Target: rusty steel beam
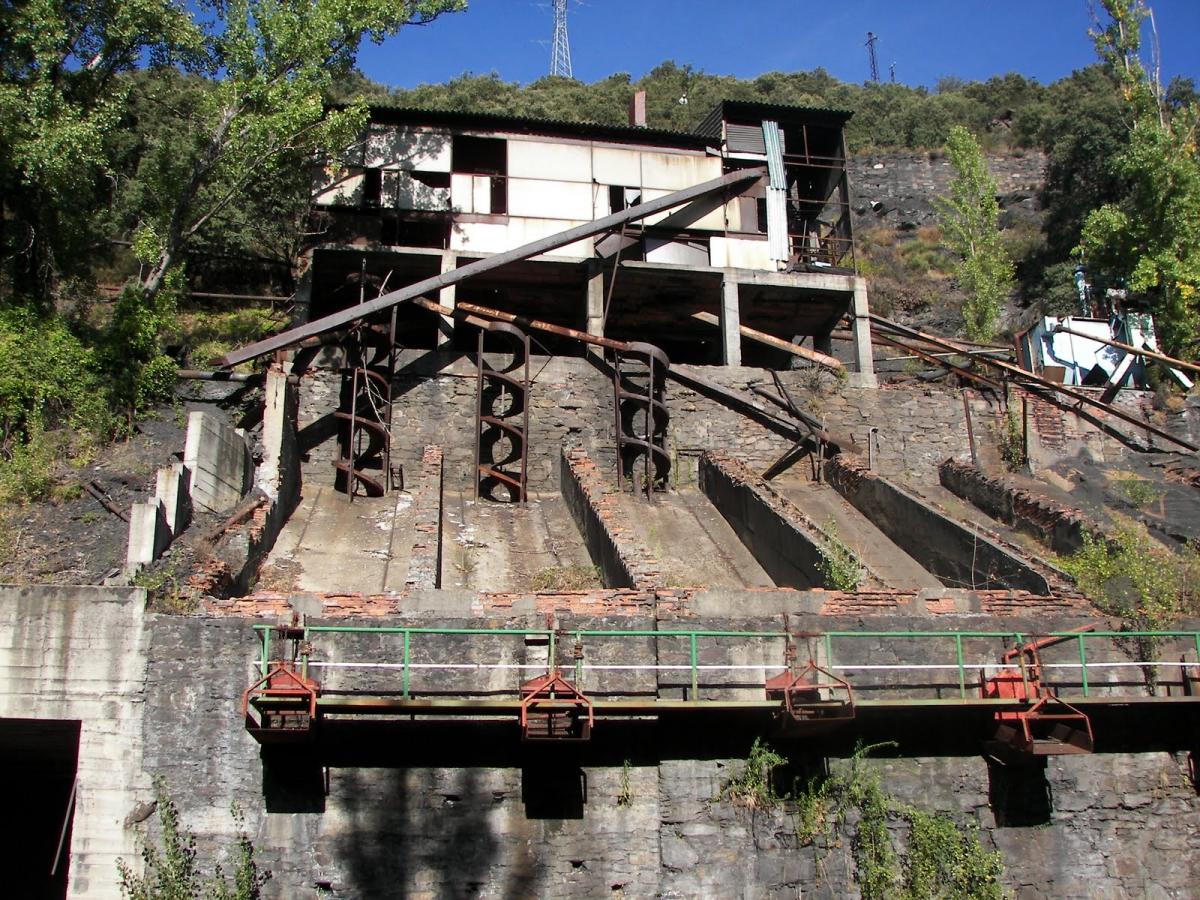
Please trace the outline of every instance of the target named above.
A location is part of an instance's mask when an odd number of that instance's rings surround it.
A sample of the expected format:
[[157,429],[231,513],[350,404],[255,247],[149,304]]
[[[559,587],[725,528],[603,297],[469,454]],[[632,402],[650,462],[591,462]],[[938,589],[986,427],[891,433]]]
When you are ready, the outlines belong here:
[[1200,374],[1200,365],[1174,358],[1158,352],[1146,349],[1140,349],[1132,345],[1083,333],[1062,325],[1058,325],[1052,330],[1056,333],[1060,332],[1086,339],[1093,340],[1124,351],[1128,353],[1161,362],[1170,366]]
[[[769,334],[744,325],[739,325],[739,330],[742,336],[770,347],[781,350],[834,370],[844,370],[844,365],[840,360],[814,350],[810,350],[792,342],[781,339]],[[710,325],[720,327],[720,322],[717,316],[706,312],[693,313],[691,318]]]
[[[1098,409],[1103,412],[1195,453],[1200,447],[1134,417],[1086,394],[1045,379],[1015,365],[962,347],[948,340],[937,338],[874,314],[869,315],[873,323],[902,336],[923,341],[946,350],[960,353],[970,358],[1032,384]],[[1070,410],[1069,404],[1061,404]]]
[[373,300],[353,306],[230,352],[217,361],[217,366],[228,367],[294,345],[300,341],[343,326],[424,294],[454,285],[480,274],[542,254],[634,221],[640,220],[715,192],[738,185],[747,186],[765,175],[764,167],[731,172],[719,177],[514,248],[384,294]]
[[1002,390],[1002,385],[986,377],[956,365],[946,360],[907,344],[880,334],[879,340],[889,346],[910,352],[913,355],[931,364],[943,367],[963,378],[976,382],[997,391]]

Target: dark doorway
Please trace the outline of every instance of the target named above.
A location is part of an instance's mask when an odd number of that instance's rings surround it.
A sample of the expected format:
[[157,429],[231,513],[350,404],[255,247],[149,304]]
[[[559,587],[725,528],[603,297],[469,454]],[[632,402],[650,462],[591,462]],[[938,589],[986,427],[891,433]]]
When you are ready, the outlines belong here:
[[6,795],[7,807],[19,817],[20,826],[13,829],[0,845],[0,870],[5,872],[7,896],[45,900],[62,900],[67,894],[72,823],[74,812],[80,729],[79,721],[0,719],[0,766],[15,777],[9,779]]

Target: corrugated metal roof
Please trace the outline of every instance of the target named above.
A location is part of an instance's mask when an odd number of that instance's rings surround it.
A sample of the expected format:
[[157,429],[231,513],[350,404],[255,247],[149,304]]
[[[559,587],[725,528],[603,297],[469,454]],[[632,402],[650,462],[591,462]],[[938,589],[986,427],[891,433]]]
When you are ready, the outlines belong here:
[[836,122],[839,126],[853,117],[853,111],[832,108],[812,107],[784,104],[774,104],[756,101],[722,100],[700,123],[695,130],[697,134],[716,139],[720,139],[722,123],[732,117],[750,117],[760,121],[766,119],[787,120],[802,117]]
[[824,108],[730,100],[723,100],[701,122],[693,132],[685,131],[512,115],[501,113],[487,113],[458,110],[424,108],[384,103],[370,105],[371,115],[375,121],[423,122],[471,127],[485,126],[528,133],[557,134],[587,137],[610,137],[618,141],[644,143],[648,141],[671,145],[701,148],[721,139],[721,123],[732,115],[786,120],[800,116],[843,124],[854,114],[850,111]]
[[369,109],[373,121],[416,122],[474,127],[487,126],[495,129],[538,134],[557,134],[587,137],[611,137],[620,141],[632,143],[660,143],[689,147],[702,148],[712,143],[708,138],[695,132],[640,127],[511,115],[499,113],[483,113],[458,110],[434,109],[385,104],[372,104]]

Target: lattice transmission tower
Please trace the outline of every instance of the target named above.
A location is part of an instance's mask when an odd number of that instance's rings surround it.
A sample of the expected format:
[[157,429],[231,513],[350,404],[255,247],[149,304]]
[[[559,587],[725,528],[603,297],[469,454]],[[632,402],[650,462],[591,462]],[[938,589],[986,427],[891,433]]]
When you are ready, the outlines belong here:
[[877,83],[880,81],[876,51],[877,36],[871,32],[867,32],[867,38],[866,45],[868,52],[870,68],[871,81]]
[[568,0],[553,0],[554,24],[551,75],[573,78],[570,48],[567,29],[567,10]]

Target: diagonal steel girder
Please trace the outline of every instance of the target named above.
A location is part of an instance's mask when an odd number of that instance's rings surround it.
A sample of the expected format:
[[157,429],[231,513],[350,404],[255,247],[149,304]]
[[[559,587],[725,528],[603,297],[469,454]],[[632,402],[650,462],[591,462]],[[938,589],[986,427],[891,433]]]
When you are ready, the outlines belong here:
[[518,262],[689,202],[714,192],[738,185],[744,189],[767,173],[764,167],[756,167],[732,172],[593,221],[482,259],[382,295],[376,299],[345,309],[230,352],[217,361],[218,367],[229,367],[290,346],[303,340],[341,327],[429,292],[456,284],[476,275]]

